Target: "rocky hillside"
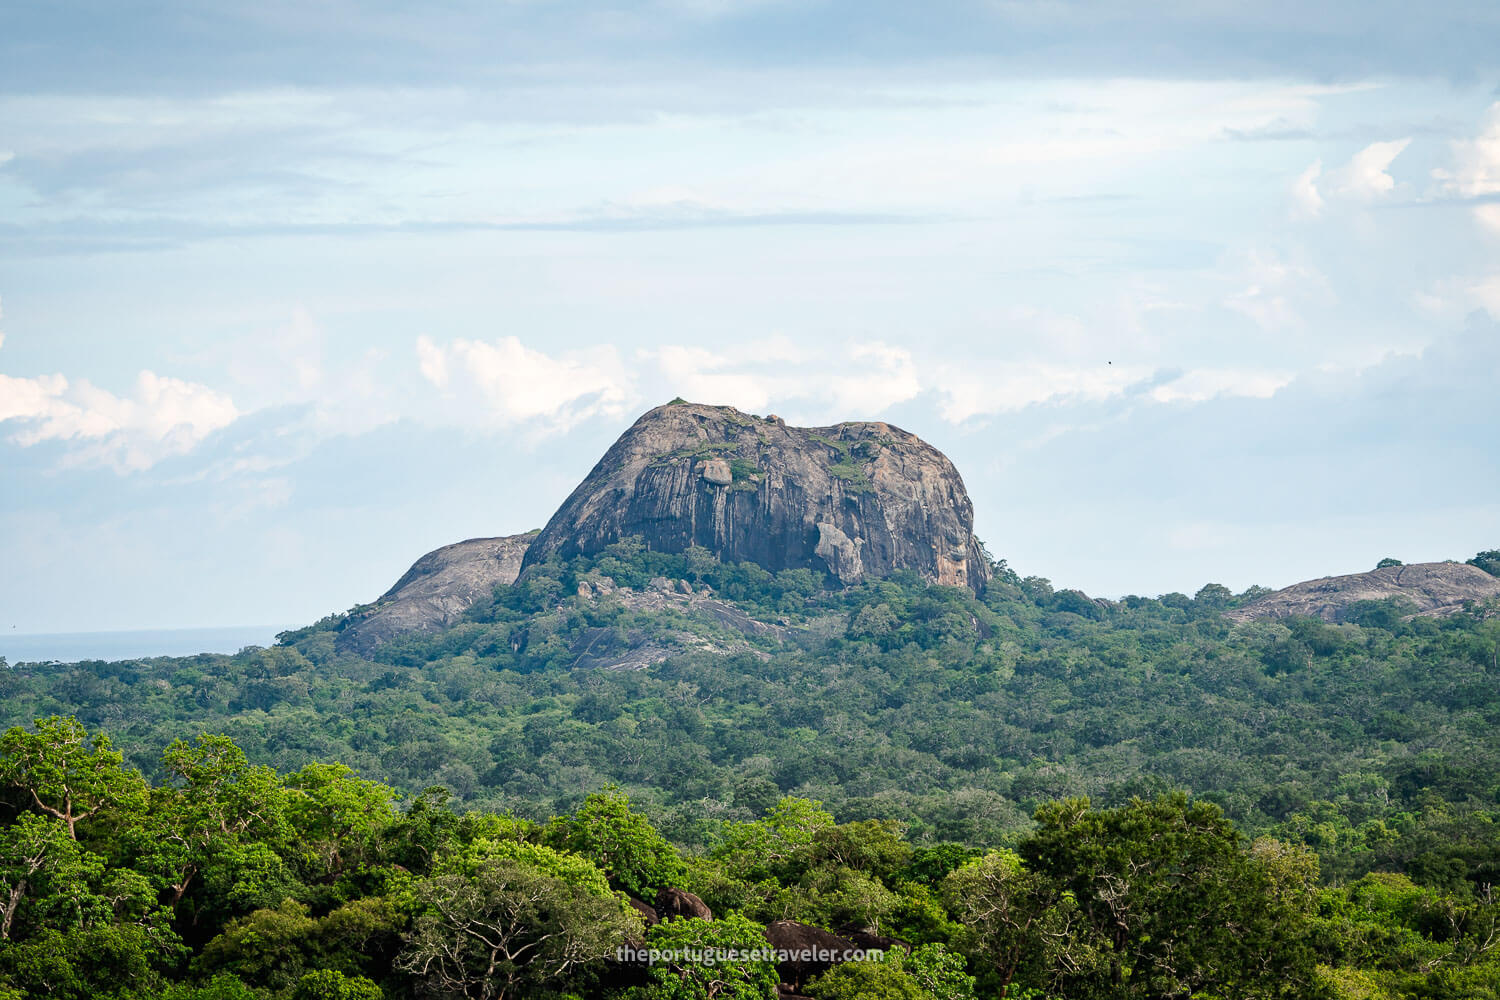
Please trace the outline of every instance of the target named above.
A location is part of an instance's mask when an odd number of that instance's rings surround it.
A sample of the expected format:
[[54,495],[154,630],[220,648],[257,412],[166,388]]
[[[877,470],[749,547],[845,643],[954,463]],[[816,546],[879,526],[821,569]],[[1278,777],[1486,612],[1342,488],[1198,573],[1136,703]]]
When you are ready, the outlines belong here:
[[845,423],[822,428],[793,428],[776,416],[756,417],[729,407],[677,403],[654,408],[639,419],[614,445],[557,512],[525,554],[527,567],[555,553],[566,557],[597,552],[624,537],[639,536],[653,549],[678,553],[698,544],[725,561],[753,562],[771,571],[800,568],[829,571],[846,585],[908,568],[934,583],[982,589],[990,569],[972,532],[973,508],[957,470],[944,455],[914,435],[885,423]]
[[1349,608],[1359,602],[1398,598],[1409,604],[1411,613],[1438,615],[1460,610],[1465,601],[1481,601],[1500,595],[1500,580],[1475,566],[1454,562],[1441,562],[1387,567],[1363,573],[1317,579],[1292,585],[1227,614],[1238,621],[1295,616],[1313,616],[1332,622],[1340,621]]
[[456,622],[474,602],[491,597],[495,586],[508,586],[517,579],[525,552],[537,533],[533,531],[525,534],[501,537],[472,539],[444,546],[421,557],[386,593],[367,609],[355,615],[339,637],[339,647],[364,655],[391,638],[412,632],[435,632]]

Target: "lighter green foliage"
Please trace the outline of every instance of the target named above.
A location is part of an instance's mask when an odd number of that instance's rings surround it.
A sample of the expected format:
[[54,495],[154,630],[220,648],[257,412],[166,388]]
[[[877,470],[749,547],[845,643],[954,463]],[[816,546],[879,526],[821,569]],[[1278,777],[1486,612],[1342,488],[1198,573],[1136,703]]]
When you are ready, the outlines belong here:
[[547,828],[545,836],[548,843],[591,859],[607,875],[614,886],[637,897],[653,897],[659,889],[672,885],[682,874],[683,868],[675,850],[651,825],[645,816],[632,810],[628,796],[612,788],[588,796],[573,815],[556,818]]
[[[707,963],[690,961],[660,963],[650,966],[649,983],[642,991],[643,1000],[775,1000],[778,975],[771,961],[763,959]],[[716,920],[678,919],[664,922],[651,928],[646,935],[646,948],[676,953],[735,952],[751,953],[768,949],[763,926],[735,913],[730,913]]]
[[19,789],[34,808],[63,821],[71,837],[77,838],[76,824],[106,809],[128,811],[142,806],[148,789],[140,774],[123,766],[123,755],[113,750],[108,737],[101,733],[90,734],[76,718],[52,717],[34,720],[35,732],[15,726],[0,737],[0,783]]

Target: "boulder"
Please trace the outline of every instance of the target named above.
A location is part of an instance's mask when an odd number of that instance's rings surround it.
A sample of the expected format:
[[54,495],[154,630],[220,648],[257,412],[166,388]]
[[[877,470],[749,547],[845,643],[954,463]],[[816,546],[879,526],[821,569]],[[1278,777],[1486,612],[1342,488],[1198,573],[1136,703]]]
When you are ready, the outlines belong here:
[[627,896],[628,903],[640,916],[644,925],[648,928],[660,922],[660,918],[655,908],[641,900],[631,896]]
[[701,899],[691,892],[671,887],[665,887],[658,891],[655,909],[663,920],[675,917],[682,917],[713,920],[713,912]]
[[765,935],[769,944],[783,956],[776,966],[782,982],[791,986],[799,991],[807,979],[826,971],[834,965],[852,960],[863,951],[856,943],[818,927],[790,920],[780,920],[767,925]]
[[703,480],[714,486],[729,486],[733,483],[732,469],[728,462],[721,459],[710,459],[702,464],[700,474]]

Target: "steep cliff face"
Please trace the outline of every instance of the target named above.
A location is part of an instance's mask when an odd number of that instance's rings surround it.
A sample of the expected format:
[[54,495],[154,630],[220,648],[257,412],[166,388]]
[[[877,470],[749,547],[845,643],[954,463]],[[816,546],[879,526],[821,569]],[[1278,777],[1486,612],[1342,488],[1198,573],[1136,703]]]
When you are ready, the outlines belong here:
[[385,594],[340,633],[339,645],[365,655],[393,637],[413,632],[434,632],[454,624],[474,602],[490,598],[496,586],[507,586],[517,579],[526,550],[536,536],[536,531],[520,535],[466,540],[439,548],[421,557]]
[[1473,566],[1454,562],[1385,567],[1370,572],[1305,581],[1272,593],[1249,605],[1229,612],[1228,617],[1240,621],[1293,616],[1315,616],[1331,622],[1340,621],[1348,608],[1359,601],[1380,600],[1396,597],[1407,601],[1414,613],[1428,615],[1450,614],[1461,609],[1465,601],[1481,601],[1500,595],[1500,580]]
[[730,407],[672,403],[647,412],[620,438],[553,517],[526,553],[525,566],[559,553],[564,557],[595,553],[626,536],[641,536],[651,548],[677,553],[699,544],[727,561],[751,561],[771,571],[804,567],[829,571],[846,584],[908,568],[935,583],[980,589],[989,578],[989,567],[972,532],[973,508],[956,468],[944,455],[912,434],[885,423],[847,423],[821,428],[793,428],[778,418],[748,415]]

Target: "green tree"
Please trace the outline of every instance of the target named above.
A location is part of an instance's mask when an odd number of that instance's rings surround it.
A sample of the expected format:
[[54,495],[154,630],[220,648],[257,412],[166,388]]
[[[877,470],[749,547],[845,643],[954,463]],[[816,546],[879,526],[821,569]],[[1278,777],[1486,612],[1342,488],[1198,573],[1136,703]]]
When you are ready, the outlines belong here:
[[1038,979],[1051,978],[1058,968],[1078,969],[1086,963],[1075,930],[1077,915],[1074,900],[1061,894],[1056,885],[1039,873],[1027,869],[1020,856],[1008,850],[994,851],[951,872],[942,883],[942,894],[955,918],[966,928],[961,940],[975,963],[985,968],[1001,996],[1006,996],[1018,972],[1028,969]]
[[147,786],[137,771],[123,767],[123,755],[114,751],[108,737],[101,733],[91,734],[76,718],[52,717],[36,719],[34,732],[15,726],[0,737],[0,783],[22,790],[34,808],[63,822],[71,838],[77,840],[77,823],[107,809],[129,811],[143,808]]
[[589,795],[573,815],[556,818],[548,827],[545,836],[547,844],[591,859],[607,875],[614,886],[639,898],[653,898],[658,889],[674,884],[683,875],[684,867],[675,849],[655,830],[646,817],[632,810],[628,796],[614,787]]
[[637,938],[643,932],[638,918],[624,908],[616,897],[583,889],[514,860],[498,859],[484,863],[474,875],[448,874],[424,880],[416,885],[415,900],[421,911],[396,966],[421,977],[427,987],[439,993],[490,1000],[521,996],[523,990],[553,985],[584,964],[609,956],[629,937]]
[[809,983],[805,990],[814,1000],[934,1000],[933,995],[895,962],[857,961],[838,965]]
[[360,778],[352,769],[339,764],[310,763],[284,779],[284,786],[291,791],[287,801],[287,821],[297,832],[296,842],[309,868],[321,879],[332,881],[349,867],[356,867],[376,850],[380,834],[397,820],[394,791],[388,786]]
[[975,978],[967,973],[966,964],[962,956],[948,951],[941,943],[927,943],[914,948],[906,957],[899,951],[893,951],[887,955],[900,961],[903,969],[911,978],[936,1000],[975,1000]]
[[655,925],[647,933],[645,946],[671,958],[649,966],[645,998],[656,1000],[775,1000],[778,977],[764,934],[764,926],[732,912],[717,920],[671,920]]
[[169,906],[176,908],[194,887],[202,890],[198,908],[243,914],[258,907],[270,906],[297,892],[296,883],[278,850],[294,841],[288,817],[288,793],[272,768],[250,764],[242,749],[226,736],[203,734],[192,743],[178,739],[163,752],[163,769],[178,783],[152,790],[150,812],[126,832],[144,868],[164,881]]
[[1216,609],[1222,609],[1227,607],[1233,598],[1232,592],[1222,584],[1210,583],[1203,586],[1194,596],[1195,603],[1205,607]]
[[1109,810],[1092,810],[1087,800],[1056,801],[1036,811],[1037,829],[1018,846],[1025,865],[1079,907],[1081,943],[1101,958],[1098,963],[1057,966],[1054,981],[1061,991],[1122,998],[1149,998],[1199,994],[1311,997],[1314,956],[1307,942],[1312,896],[1307,888],[1292,890],[1291,866],[1280,851],[1252,852],[1218,807],[1178,793]]
[[1467,560],[1467,564],[1477,567],[1494,576],[1500,577],[1500,549],[1479,552],[1476,556]]
[[291,995],[291,1000],[382,1000],[383,992],[375,982],[363,977],[347,977],[340,972],[325,969],[306,974],[301,977]]
[[21,814],[13,824],[0,829],[0,907],[0,941],[10,940],[15,916],[25,900],[48,894],[49,890],[74,880],[80,867],[80,850],[61,821],[33,814]]

